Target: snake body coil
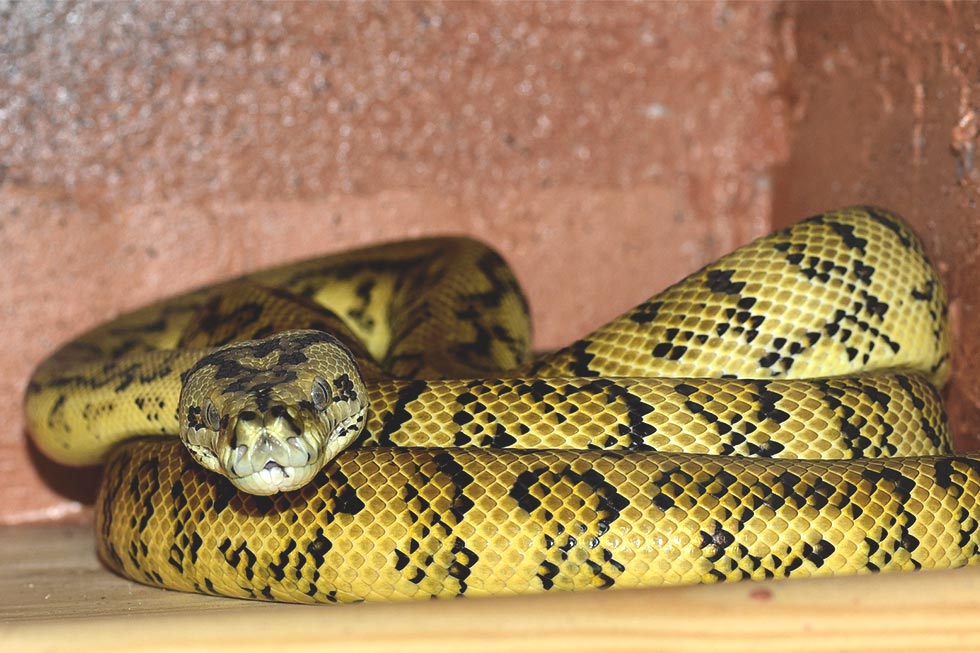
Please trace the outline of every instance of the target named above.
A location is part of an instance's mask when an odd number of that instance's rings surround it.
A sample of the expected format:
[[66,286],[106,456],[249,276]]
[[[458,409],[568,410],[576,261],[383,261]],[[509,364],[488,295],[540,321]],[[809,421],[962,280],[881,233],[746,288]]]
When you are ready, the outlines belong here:
[[79,464],[108,460],[96,510],[102,560],[136,581],[182,590],[278,601],[323,602],[498,594],[953,567],[980,561],[980,458],[950,455],[948,429],[938,389],[949,374],[949,333],[944,292],[918,241],[896,217],[879,209],[860,207],[823,214],[748,245],[699,271],[569,347],[532,361],[526,305],[511,272],[493,251],[469,239],[438,239],[392,244],[275,269],[178,297],[118,318],[66,345],[38,368],[27,391],[26,408],[31,431],[41,449],[58,461]]

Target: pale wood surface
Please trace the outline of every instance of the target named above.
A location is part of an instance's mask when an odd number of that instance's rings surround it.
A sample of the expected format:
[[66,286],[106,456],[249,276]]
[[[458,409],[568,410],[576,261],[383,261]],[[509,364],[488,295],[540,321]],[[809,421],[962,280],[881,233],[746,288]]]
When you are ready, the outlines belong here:
[[827,580],[755,583],[649,590],[452,601],[319,607],[275,605],[182,594],[143,587],[117,577],[99,567],[89,526],[43,525],[0,529],[0,651],[236,651],[293,651],[306,650],[451,652],[465,650],[494,651],[740,651],[914,651],[980,650],[980,568],[941,572]]

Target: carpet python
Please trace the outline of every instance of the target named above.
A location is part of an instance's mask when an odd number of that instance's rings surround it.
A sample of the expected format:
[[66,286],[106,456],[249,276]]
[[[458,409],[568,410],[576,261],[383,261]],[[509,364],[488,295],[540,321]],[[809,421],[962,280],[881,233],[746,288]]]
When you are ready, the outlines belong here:
[[560,351],[532,358],[527,305],[513,274],[493,250],[471,239],[441,238],[389,244],[271,269],[176,297],[122,316],[66,344],[36,369],[25,395],[28,426],[40,450],[62,464],[106,464],[95,511],[100,557],[110,568],[138,582],[186,591],[287,602],[334,602],[506,594],[956,567],[980,561],[980,458],[950,453],[948,427],[939,392],[950,370],[946,295],[918,240],[894,214],[868,206],[823,213],[736,250]]

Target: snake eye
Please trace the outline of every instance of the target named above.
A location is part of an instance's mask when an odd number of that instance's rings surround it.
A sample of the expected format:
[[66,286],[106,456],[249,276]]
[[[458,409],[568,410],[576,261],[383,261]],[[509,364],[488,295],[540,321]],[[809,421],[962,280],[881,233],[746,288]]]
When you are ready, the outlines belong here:
[[219,430],[220,420],[220,416],[217,409],[211,400],[209,398],[206,402],[203,415],[204,417],[204,423],[207,428],[215,431]]
[[330,399],[330,395],[327,383],[322,377],[318,376],[314,378],[311,395],[312,401],[315,408],[320,411],[325,410]]

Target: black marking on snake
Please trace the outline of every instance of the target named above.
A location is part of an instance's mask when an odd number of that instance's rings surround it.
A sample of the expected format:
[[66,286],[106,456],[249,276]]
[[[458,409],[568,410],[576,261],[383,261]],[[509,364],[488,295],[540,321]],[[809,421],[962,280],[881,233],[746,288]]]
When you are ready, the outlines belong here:
[[[273,394],[282,383],[296,380],[295,372],[291,372],[278,379],[274,379],[270,381],[256,384],[246,389],[255,403],[256,409],[262,412],[267,412],[270,408],[274,399]],[[231,386],[226,386],[225,392],[228,392],[227,387]],[[238,390],[244,390],[243,387]]]
[[715,520],[712,529],[708,531],[703,530],[699,532],[700,539],[699,548],[705,551],[706,558],[712,562],[717,562],[723,558],[725,551],[735,540],[734,536],[725,530],[723,526],[719,521]]
[[246,378],[250,378],[264,371],[260,368],[244,365],[240,361],[227,357],[217,358],[221,353],[203,358],[190,372],[207,367],[214,368],[214,379],[239,379],[236,382],[236,389],[242,387]]
[[472,550],[466,547],[462,538],[456,537],[453,543],[451,550],[455,559],[450,565],[447,571],[450,576],[456,579],[458,586],[457,595],[463,595],[467,589],[466,579],[471,575],[473,568],[479,560],[479,556]]
[[[547,497],[557,486],[566,484],[572,487],[586,485],[585,500],[594,503],[593,508],[596,514],[596,522],[579,525],[574,522],[560,522],[556,524],[559,534],[570,533],[563,545],[558,545],[561,557],[566,559],[568,551],[578,542],[573,540],[571,532],[594,533],[586,542],[591,549],[599,547],[598,536],[609,531],[610,525],[618,519],[621,513],[629,504],[629,500],[618,492],[616,487],[608,482],[601,473],[593,469],[580,473],[575,471],[569,465],[563,464],[556,468],[546,465],[521,471],[507,495],[523,510],[530,515],[543,509],[543,502],[535,494]],[[553,587],[558,569],[551,561],[542,561],[537,576],[545,590]],[[615,580],[604,572],[603,567],[591,567],[600,587],[609,587]],[[546,510],[539,517],[549,522],[557,517]]]
[[809,279],[818,281],[824,283],[828,283],[832,278],[846,275],[846,270],[843,266],[837,265],[834,261],[821,259],[815,256],[806,257],[804,266],[804,258],[802,254],[787,255],[787,261],[799,267],[801,273]]
[[502,424],[496,424],[492,440],[488,443],[487,447],[498,448],[506,448],[514,446],[518,442],[516,438],[506,432],[506,427]]
[[390,412],[382,416],[381,432],[374,434],[380,446],[393,446],[396,444],[391,437],[414,417],[408,409],[408,405],[417,400],[428,389],[428,383],[422,379],[415,381],[406,381],[397,394],[397,399]]
[[[893,542],[893,546],[904,549],[912,555],[921,543],[911,534],[911,528],[917,520],[915,514],[907,509],[907,505],[916,486],[915,479],[906,476],[896,469],[883,465],[879,468],[869,467],[862,470],[861,476],[875,487],[887,493],[893,497],[894,512],[891,517],[891,523],[900,525],[898,542]],[[917,568],[921,565],[911,557],[912,564]]]
[[[556,387],[544,379],[532,379],[518,384],[514,387],[514,391],[520,396],[530,395],[533,400],[537,403],[542,403],[547,401],[548,396],[558,392]],[[562,401],[567,397],[561,396]]]
[[490,299],[495,307],[500,305],[501,298],[509,294],[515,297],[520,301],[522,309],[527,313],[529,309],[529,305],[521,287],[511,275],[506,263],[499,253],[490,249],[477,258],[476,266],[486,278],[492,281],[492,286],[497,289],[494,297]]
[[[269,407],[269,415],[275,419],[280,419],[285,422],[289,430],[296,435],[302,434],[303,430],[302,426],[291,413],[286,405],[276,404]],[[242,419],[241,413],[238,418]],[[309,411],[310,407],[305,409]]]
[[362,511],[365,507],[365,503],[358,497],[355,488],[349,485],[343,485],[334,498],[334,512],[338,514],[344,514],[355,515]]
[[676,505],[675,498],[662,492],[652,497],[652,503],[659,509],[664,512],[665,512]]
[[282,351],[279,355],[276,365],[283,366],[300,365],[310,360],[304,351],[297,350],[295,351]]
[[469,413],[465,411],[458,411],[453,415],[452,419],[454,423],[460,426],[464,426],[470,422],[474,420],[473,416]]
[[965,456],[950,456],[937,459],[935,466],[935,481],[938,486],[947,490],[961,490],[967,486],[966,481],[970,476],[974,482],[980,481],[980,460]]
[[333,382],[333,400],[346,402],[349,401],[355,401],[358,397],[354,384],[349,375],[345,373],[337,377]]
[[810,500],[809,504],[815,508],[821,510],[831,503],[831,499],[840,491],[840,489],[822,478],[818,477],[811,481],[811,491],[808,495]]
[[186,547],[187,541],[182,542],[178,540],[168,548],[167,563],[179,573],[183,574],[184,568],[183,564],[184,558],[184,547]]
[[864,300],[864,308],[871,316],[879,318],[884,318],[889,308],[889,305],[866,291],[862,291],[861,295]]
[[[770,369],[780,360],[780,356],[778,352],[768,352],[759,358],[759,365],[763,368]],[[792,361],[791,359],[787,365],[792,365]]]
[[[854,457],[859,458],[867,455],[872,444],[869,438],[861,434],[862,416],[856,414],[855,409],[843,402],[848,396],[847,388],[841,383],[832,383],[826,380],[819,380],[815,382],[824,402],[839,419],[838,426],[844,438],[843,445]],[[856,416],[856,421],[851,420]]]
[[733,281],[733,277],[738,271],[733,269],[720,270],[707,270],[705,281],[705,285],[713,292],[721,293],[731,295],[738,295],[744,288],[746,282],[737,281]]
[[653,348],[651,355],[656,358],[664,358],[675,361],[680,359],[687,350],[687,347],[682,345],[674,345],[664,342],[665,343],[660,343]]
[[678,498],[684,496],[686,489],[694,480],[689,472],[679,465],[662,468],[659,474],[651,476],[650,480],[653,490],[643,490],[644,494],[649,494],[659,507],[664,506],[670,507],[675,505]]
[[828,225],[840,238],[842,243],[848,248],[857,250],[865,255],[868,240],[860,237],[856,235],[854,226],[826,219],[824,223]]
[[247,512],[250,516],[257,517],[273,515],[279,513],[280,509],[277,505],[277,496],[273,495],[268,496],[260,495],[252,495],[242,493],[242,511]]
[[587,389],[591,393],[598,394],[598,391],[605,390],[610,405],[616,400],[621,400],[627,409],[627,424],[618,425],[619,436],[628,436],[629,441],[628,449],[649,449],[645,439],[657,432],[656,426],[646,421],[646,416],[654,411],[655,407],[647,403],[639,396],[629,391],[627,386],[614,383],[607,379],[595,380]]
[[[480,558],[455,531],[456,527],[464,522],[466,515],[474,506],[472,499],[466,495],[466,488],[474,482],[474,478],[467,472],[450,450],[427,455],[427,461],[435,465],[434,474],[430,475],[426,470],[428,464],[422,463],[415,465],[416,480],[405,485],[402,496],[409,509],[409,517],[415,523],[422,524],[421,539],[411,538],[408,553],[396,548],[395,552],[405,576],[411,582],[418,584],[428,576],[424,568],[433,565],[433,557],[428,554],[414,570],[410,566],[412,554],[420,550],[421,541],[433,536],[437,539],[435,543],[441,550],[449,547],[454,559],[444,572],[457,581],[457,594],[463,594],[467,588],[466,580]],[[446,496],[451,500],[448,509],[434,510],[430,503],[424,499],[420,487],[428,484],[435,484],[442,496]]]
[[[776,340],[773,341],[774,351],[769,351],[760,357],[759,364],[762,368],[771,369],[778,364],[781,369],[774,370],[774,374],[784,373],[788,372],[799,355],[816,344],[823,337],[828,337],[842,344],[846,344],[853,334],[852,329],[841,326],[845,324],[853,326],[882,342],[896,354],[900,349],[900,345],[879,329],[859,317],[862,312],[867,312],[872,319],[883,319],[889,308],[888,304],[867,292],[862,290],[861,295],[864,301],[855,301],[850,314],[839,308],[830,321],[824,324],[821,332],[810,332],[806,333],[807,343],[790,343],[789,355],[782,354]],[[845,352],[850,360],[854,360],[859,354],[857,347],[845,346]],[[863,357],[863,363],[867,363],[875,346],[875,341],[871,341]]]
[[377,283],[375,279],[368,278],[359,282],[355,288],[354,294],[360,301],[360,305],[352,307],[348,310],[347,315],[361,327],[365,332],[371,332],[375,326],[373,318],[367,317],[367,312],[372,302],[372,295]]
[[203,545],[203,540],[197,532],[195,531],[191,536],[188,548],[188,554],[192,564],[197,564],[199,557],[199,553]]
[[[788,469],[784,469],[778,474],[773,488],[770,497],[778,497],[780,506],[789,505],[794,511],[798,511],[802,506],[806,505],[807,499],[807,488],[802,482],[802,478]],[[782,491],[777,493],[777,489]]]
[[[291,351],[293,343],[284,342],[282,337],[273,337],[249,343],[244,343],[234,347],[240,355],[263,359],[275,353],[280,355],[279,361],[283,355],[287,355]],[[300,362],[306,361],[305,355]]]
[[860,208],[869,216],[877,222],[893,232],[898,238],[903,246],[907,249],[913,244],[905,230],[900,226],[889,212],[877,207],[865,205]]
[[776,407],[777,402],[782,399],[781,395],[768,389],[768,385],[765,382],[755,383],[756,391],[753,396],[759,404],[759,408],[757,412],[757,420],[762,421],[769,420],[777,424],[781,424],[788,420],[790,415],[784,411]]
[[930,279],[925,282],[925,289],[920,290],[913,286],[911,290],[911,294],[912,298],[918,301],[931,301],[934,297],[936,284],[935,280]]
[[333,544],[325,535],[322,527],[318,527],[312,539],[306,548],[306,553],[314,562],[317,569],[321,568],[325,562],[325,555],[333,548]]
[[216,514],[220,514],[223,510],[227,508],[231,501],[237,496],[237,492],[231,482],[222,476],[213,475],[214,484],[213,486],[213,498],[211,506]]
[[47,421],[49,427],[55,423],[55,416],[58,415],[63,408],[67,399],[66,394],[60,393],[50,410]]
[[560,567],[546,560],[540,563],[536,576],[541,584],[543,589],[548,590],[552,589],[554,585],[554,580],[560,572]]
[[242,541],[237,547],[233,548],[233,544],[230,538],[226,538],[219,544],[218,549],[223,555],[224,559],[230,567],[242,572],[247,580],[253,580],[255,572],[255,565],[257,561],[256,555],[248,548],[247,541]]
[[574,376],[589,377],[594,377],[599,375],[597,371],[592,368],[591,364],[595,358],[595,354],[588,352],[588,348],[592,342],[586,339],[582,339],[571,345],[565,350],[570,354],[569,367],[570,374]]
[[405,554],[401,551],[396,549],[395,552],[396,556],[395,569],[397,571],[401,571],[410,563],[410,558]]
[[204,428],[205,426],[203,420],[203,411],[201,407],[197,405],[189,405],[188,408],[186,424],[187,428],[191,430]]
[[[159,460],[155,458],[147,458],[140,463],[131,481],[130,490],[134,500],[139,501],[142,505],[141,516],[139,521],[138,530],[140,539],[155,511],[153,500],[160,488],[159,467]],[[148,485],[144,490],[141,486],[144,482]]]
[[[196,324],[196,331],[211,334],[224,328],[230,333],[222,340],[215,340],[209,339],[207,344],[211,346],[221,346],[229,343],[248,325],[258,323],[264,311],[264,306],[257,302],[246,302],[228,307],[224,307],[229,298],[226,292],[218,292],[197,311],[193,320]],[[229,323],[236,325],[236,328],[228,328]]]
[[576,538],[573,535],[569,534],[566,537],[564,544],[558,545],[557,549],[561,552],[563,560],[567,560],[569,551],[570,551],[575,547],[578,542]]
[[629,319],[639,324],[648,324],[656,320],[660,310],[663,306],[663,302],[655,301],[649,301],[641,304],[628,314]]
[[680,393],[686,397],[689,397],[698,392],[698,388],[689,384],[685,383],[680,383],[674,386],[674,390]]
[[[169,548],[168,562],[182,574],[185,554],[196,557],[195,552],[192,548],[191,539],[185,531],[185,525],[190,523],[186,517],[181,515],[187,506],[188,500],[182,480],[178,477],[173,483],[169,493],[172,504],[170,511],[174,530],[171,535],[172,544]],[[197,536],[196,532],[192,535]]]
[[[214,379],[233,379],[234,381],[226,385],[224,393],[239,392],[247,388],[250,381],[257,376],[264,375],[279,383],[295,380],[297,374],[291,367],[309,360],[303,350],[315,344],[328,343],[338,347],[349,355],[349,350],[334,337],[323,332],[301,331],[271,337],[264,340],[233,345],[202,357],[181,380],[186,381],[186,377],[200,369],[213,368]],[[264,359],[277,352],[276,366],[270,369],[243,364],[239,359],[246,358]]]
[[825,563],[836,551],[835,547],[824,538],[813,544],[804,541],[802,553],[802,557],[818,568],[822,567]]
[[450,357],[470,369],[482,372],[492,370],[493,366],[491,358],[492,346],[494,342],[493,333],[497,330],[479,322],[483,310],[478,307],[472,307],[455,312],[457,319],[470,327],[475,334],[470,341],[455,343],[449,349]]
[[852,264],[852,270],[854,275],[866,285],[870,285],[873,276],[875,272],[875,268],[872,266],[864,264],[861,260],[855,258]]
[[466,514],[474,505],[473,501],[465,494],[465,489],[474,482],[474,479],[456,459],[450,452],[440,452],[433,456],[432,459],[440,473],[450,479],[452,490],[450,511],[457,524],[462,522]]
[[122,368],[117,368],[113,365],[107,365],[103,370],[106,379],[105,383],[90,383],[91,388],[110,384],[113,380],[117,380],[117,384],[114,389],[115,392],[122,392],[135,383],[145,384],[172,374],[173,369],[165,360],[160,362],[156,369],[151,369],[148,373],[144,372],[145,366],[141,363],[134,363]]

